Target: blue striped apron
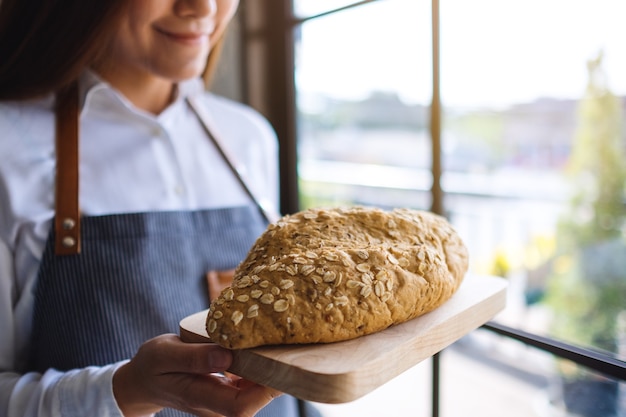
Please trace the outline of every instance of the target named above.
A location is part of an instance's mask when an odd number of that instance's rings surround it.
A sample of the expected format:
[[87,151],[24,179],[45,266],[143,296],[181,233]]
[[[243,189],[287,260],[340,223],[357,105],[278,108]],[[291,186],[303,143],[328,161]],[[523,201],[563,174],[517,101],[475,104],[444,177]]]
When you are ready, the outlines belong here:
[[[42,372],[49,368],[65,370],[93,365],[100,366],[132,357],[144,341],[163,333],[177,333],[180,319],[208,307],[208,289],[204,277],[207,271],[232,269],[244,257],[255,238],[266,228],[256,206],[191,212],[159,212],[90,217],[82,217],[82,250],[79,256],[57,256],[54,252],[54,230],[50,235],[40,268],[37,286],[30,369]],[[298,405],[294,397],[280,396],[257,415],[264,417],[294,417],[298,415]],[[172,410],[163,410],[158,416],[183,416],[187,414]]]
[[[40,372],[53,368],[63,371],[92,365],[99,366],[131,358],[143,342],[162,333],[178,333],[178,323],[184,317],[207,308],[209,299],[205,273],[210,270],[226,270],[234,268],[245,256],[257,237],[264,231],[267,224],[256,205],[197,211],[153,212],[80,217],[81,254],[61,257],[55,253],[55,227],[51,230],[39,270],[36,292],[29,369]],[[283,395],[272,402],[258,413],[258,417],[297,417],[304,407],[312,416],[318,411],[288,395]],[[183,416],[188,414],[166,408],[158,416]]]

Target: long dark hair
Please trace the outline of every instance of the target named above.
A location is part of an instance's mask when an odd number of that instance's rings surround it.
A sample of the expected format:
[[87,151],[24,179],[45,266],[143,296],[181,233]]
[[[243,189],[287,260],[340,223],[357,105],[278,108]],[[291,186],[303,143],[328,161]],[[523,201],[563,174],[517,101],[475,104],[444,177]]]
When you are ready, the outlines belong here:
[[[61,89],[76,79],[84,69],[106,53],[110,34],[116,30],[119,15],[123,12],[126,0],[0,0],[0,100],[13,99],[24,99],[42,96]],[[221,41],[210,55],[204,78],[208,84],[221,45]]]

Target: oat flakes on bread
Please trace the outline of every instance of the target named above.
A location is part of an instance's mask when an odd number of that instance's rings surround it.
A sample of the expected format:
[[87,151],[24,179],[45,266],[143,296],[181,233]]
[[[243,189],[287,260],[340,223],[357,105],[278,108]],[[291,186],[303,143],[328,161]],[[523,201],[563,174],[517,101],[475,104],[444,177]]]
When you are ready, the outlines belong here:
[[276,344],[326,343],[346,340],[380,331],[392,325],[401,323],[433,310],[450,298],[458,288],[468,268],[468,252],[458,234],[444,218],[429,212],[406,209],[388,211],[366,207],[312,209],[285,216],[268,227],[251,248],[245,260],[237,267],[232,285],[224,290],[211,305],[206,321],[207,332],[213,341],[226,348],[237,349]]

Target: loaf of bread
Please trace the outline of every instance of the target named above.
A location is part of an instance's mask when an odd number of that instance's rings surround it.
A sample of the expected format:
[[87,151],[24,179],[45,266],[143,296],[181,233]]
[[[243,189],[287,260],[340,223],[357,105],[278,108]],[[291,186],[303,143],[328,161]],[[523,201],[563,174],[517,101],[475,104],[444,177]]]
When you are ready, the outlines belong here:
[[286,216],[269,225],[250,250],[245,260],[237,267],[232,285],[224,290],[210,306],[206,321],[208,335],[216,343],[232,350],[265,345],[323,343],[347,340],[380,331],[392,325],[404,322],[433,310],[449,299],[458,288],[468,268],[468,251],[454,229],[443,217],[424,211],[401,209],[390,211],[366,207],[311,209]]

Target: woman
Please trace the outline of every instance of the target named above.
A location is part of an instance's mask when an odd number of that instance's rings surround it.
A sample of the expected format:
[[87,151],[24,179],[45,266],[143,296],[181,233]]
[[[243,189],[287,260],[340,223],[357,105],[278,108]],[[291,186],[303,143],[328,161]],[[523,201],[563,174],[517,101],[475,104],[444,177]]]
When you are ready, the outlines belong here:
[[184,344],[175,335],[180,318],[208,307],[206,272],[232,270],[267,224],[258,207],[209,137],[219,135],[251,177],[250,192],[276,202],[276,147],[274,134],[267,122],[249,108],[206,93],[200,76],[211,68],[212,53],[238,6],[238,0],[193,0],[41,1],[1,0],[0,11],[0,156],[0,325],[0,416],[101,416],[182,415],[181,411],[203,416],[250,416],[269,403],[258,416],[296,416],[298,404],[293,398],[236,377],[222,376],[233,359],[228,351],[209,344]]

